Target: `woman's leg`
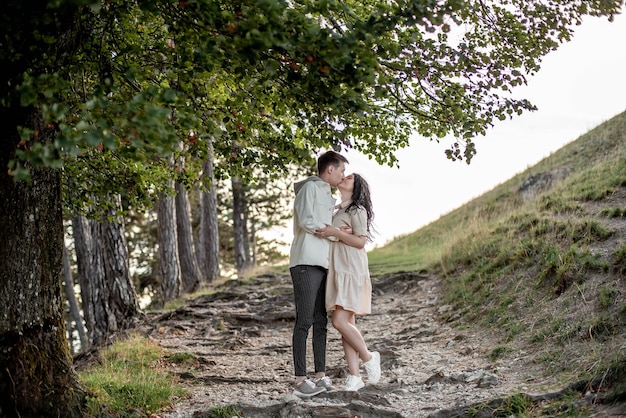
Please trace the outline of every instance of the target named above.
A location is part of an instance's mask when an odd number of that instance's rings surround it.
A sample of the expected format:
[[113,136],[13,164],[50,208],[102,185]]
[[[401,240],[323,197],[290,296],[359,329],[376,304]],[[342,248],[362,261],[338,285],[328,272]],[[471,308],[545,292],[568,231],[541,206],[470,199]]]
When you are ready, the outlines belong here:
[[342,343],[344,352],[344,356],[347,362],[349,372],[351,375],[360,376],[359,359],[359,355],[357,351],[352,347],[344,337],[342,337]]
[[365,362],[371,359],[371,355],[368,350],[365,342],[360,332],[356,327],[355,322],[355,315],[353,312],[344,310],[341,306],[336,306],[332,316],[332,324],[342,336],[342,342],[346,359],[351,374],[359,375],[359,357]]

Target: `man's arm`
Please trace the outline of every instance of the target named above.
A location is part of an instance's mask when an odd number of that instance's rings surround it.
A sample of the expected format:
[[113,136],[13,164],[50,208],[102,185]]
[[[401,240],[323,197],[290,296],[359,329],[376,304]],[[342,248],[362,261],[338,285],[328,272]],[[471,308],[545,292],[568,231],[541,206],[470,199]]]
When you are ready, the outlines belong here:
[[299,227],[306,231],[308,233],[314,234],[316,229],[322,228],[326,225],[324,221],[318,218],[315,212],[316,198],[316,186],[311,182],[309,182],[304,184],[296,196],[294,206],[294,210],[297,215],[296,217]]

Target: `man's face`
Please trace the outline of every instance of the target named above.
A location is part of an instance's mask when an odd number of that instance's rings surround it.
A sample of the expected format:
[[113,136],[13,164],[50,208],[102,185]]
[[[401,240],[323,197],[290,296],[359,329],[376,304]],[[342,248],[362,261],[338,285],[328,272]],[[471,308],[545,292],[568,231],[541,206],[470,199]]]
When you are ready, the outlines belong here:
[[336,187],[343,181],[346,169],[344,162],[341,162],[339,166],[336,167],[331,165],[329,168],[329,174],[330,174],[328,183],[333,187]]
[[354,189],[354,174],[349,174],[351,175],[344,176],[344,178],[342,182],[337,186],[338,190],[343,194],[352,194],[352,193]]

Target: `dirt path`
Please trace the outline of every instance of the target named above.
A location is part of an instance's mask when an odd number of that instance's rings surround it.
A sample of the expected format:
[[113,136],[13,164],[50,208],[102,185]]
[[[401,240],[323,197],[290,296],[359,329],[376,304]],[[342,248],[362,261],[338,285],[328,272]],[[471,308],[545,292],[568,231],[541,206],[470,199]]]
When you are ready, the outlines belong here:
[[[381,352],[383,375],[379,385],[367,386],[358,392],[323,393],[309,400],[300,400],[292,395],[291,333],[294,317],[290,277],[269,275],[255,278],[252,283],[228,282],[217,293],[191,300],[188,305],[168,314],[153,314],[140,329],[172,353],[192,353],[194,360],[168,365],[177,374],[189,392],[189,397],[180,401],[165,417],[209,417],[211,409],[218,406],[236,405],[245,417],[397,417],[458,416],[458,408],[513,393],[528,392],[533,388],[545,388],[554,382],[541,381],[538,373],[525,366],[525,353],[519,353],[519,359],[495,366],[488,358],[488,353],[499,343],[484,335],[476,335],[472,330],[460,331],[438,321],[441,312],[448,308],[439,303],[437,281],[432,277],[408,273],[374,280],[373,313],[357,322],[370,348]],[[327,372],[339,390],[342,386],[346,371],[338,332],[329,327]]]

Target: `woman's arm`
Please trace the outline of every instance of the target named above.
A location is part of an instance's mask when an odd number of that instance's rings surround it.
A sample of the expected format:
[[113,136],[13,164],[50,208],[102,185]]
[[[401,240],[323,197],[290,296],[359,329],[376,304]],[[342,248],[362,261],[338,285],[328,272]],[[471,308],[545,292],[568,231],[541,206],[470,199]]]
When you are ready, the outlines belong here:
[[350,228],[346,228],[346,230],[337,228],[331,225],[327,225],[326,227],[319,229],[315,231],[315,235],[322,238],[334,237],[338,240],[350,246],[360,249],[364,248],[367,241],[367,237],[362,235],[353,235]]
[[346,232],[341,229],[335,229],[334,235],[338,240],[350,246],[360,249],[364,248],[367,241],[367,237],[362,235],[355,235],[351,233]]

